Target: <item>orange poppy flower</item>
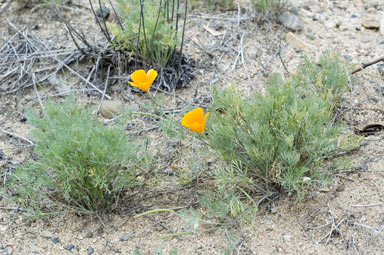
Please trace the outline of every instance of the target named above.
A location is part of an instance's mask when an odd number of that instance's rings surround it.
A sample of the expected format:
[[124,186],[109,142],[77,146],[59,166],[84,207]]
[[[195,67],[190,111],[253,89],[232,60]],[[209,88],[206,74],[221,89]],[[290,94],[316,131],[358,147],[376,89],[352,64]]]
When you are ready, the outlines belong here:
[[132,73],[131,78],[133,82],[129,82],[132,86],[137,87],[142,90],[144,91],[148,91],[153,83],[157,76],[157,72],[153,69],[151,69],[146,72],[144,70],[140,69],[141,70],[137,70]]
[[182,119],[181,124],[191,130],[198,133],[202,133],[204,131],[206,123],[207,118],[209,114],[209,112],[207,112],[204,117],[204,112],[203,108],[199,107],[190,112],[186,113]]

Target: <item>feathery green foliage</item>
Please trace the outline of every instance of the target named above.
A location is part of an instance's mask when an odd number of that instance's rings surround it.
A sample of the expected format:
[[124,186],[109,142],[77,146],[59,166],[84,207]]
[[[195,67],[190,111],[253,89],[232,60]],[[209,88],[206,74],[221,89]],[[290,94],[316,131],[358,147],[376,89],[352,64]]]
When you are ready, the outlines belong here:
[[64,205],[86,213],[91,213],[97,211],[110,211],[116,208],[119,199],[119,195],[125,188],[134,186],[138,183],[136,179],[136,169],[140,167],[144,161],[138,155],[139,147],[138,142],[132,141],[125,135],[123,123],[116,127],[106,127],[88,110],[78,105],[72,96],[62,103],[49,102],[44,110],[42,119],[34,110],[28,110],[27,117],[31,124],[36,128],[31,133],[36,145],[34,149],[37,159],[17,169],[11,176],[6,185],[7,192],[12,200],[24,208],[31,208],[35,212],[45,208],[53,212],[58,205]]
[[322,171],[324,158],[328,158],[341,150],[347,149],[339,146],[341,131],[341,127],[332,123],[334,111],[340,101],[341,95],[347,88],[348,74],[341,64],[337,57],[326,54],[321,60],[319,65],[313,64],[307,60],[290,82],[283,82],[276,77],[269,80],[266,85],[267,94],[255,93],[246,99],[233,87],[223,90],[213,87],[212,91],[213,101],[210,107],[211,114],[207,126],[208,135],[204,137],[213,149],[219,152],[225,161],[229,163],[227,167],[217,170],[215,177],[220,194],[233,194],[231,201],[231,214],[235,215],[243,213],[248,206],[242,202],[246,198],[253,206],[257,205],[251,198],[253,193],[258,192],[264,193],[286,191],[290,193],[295,192],[301,197],[308,187],[316,183],[321,183],[327,180],[326,171]]
[[264,13],[268,13],[272,11],[278,11],[282,9],[285,5],[286,4],[286,0],[251,0],[252,3],[257,12]]

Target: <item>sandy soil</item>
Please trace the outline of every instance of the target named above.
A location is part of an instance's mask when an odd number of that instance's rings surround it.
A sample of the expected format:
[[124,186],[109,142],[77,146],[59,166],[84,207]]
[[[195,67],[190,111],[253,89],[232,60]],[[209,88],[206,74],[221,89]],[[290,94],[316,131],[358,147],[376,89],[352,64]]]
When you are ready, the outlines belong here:
[[[154,152],[160,157],[159,166],[167,179],[161,187],[153,188],[153,192],[159,194],[142,202],[133,203],[129,201],[123,204],[121,212],[102,219],[83,217],[68,213],[50,218],[26,222],[21,213],[0,200],[0,254],[213,254],[221,254],[232,242],[235,246],[234,254],[384,254],[383,238],[384,220],[384,154],[383,134],[365,137],[361,148],[348,156],[351,161],[349,168],[339,170],[334,176],[333,183],[311,192],[302,201],[292,197],[284,197],[262,205],[252,224],[241,223],[229,230],[223,229],[166,239],[158,239],[164,235],[188,230],[189,226],[178,216],[161,213],[135,218],[133,214],[155,208],[176,208],[194,204],[200,183],[191,190],[180,189],[176,179],[166,174],[176,167],[181,171],[188,167],[186,160],[188,154],[186,148],[199,152],[199,145],[183,141],[176,143],[171,154],[169,149],[172,142],[161,136],[160,132],[154,131],[149,134],[158,142],[152,144]],[[353,0],[332,1],[328,0],[296,1],[300,17],[305,25],[304,31],[295,34],[303,43],[296,49],[284,40],[287,30],[274,21],[260,25],[253,22],[249,2],[244,0],[232,11],[208,13],[198,8],[189,14],[185,52],[195,58],[197,63],[197,74],[190,87],[177,91],[178,96],[188,101],[191,94],[198,92],[195,101],[202,102],[208,98],[210,85],[215,84],[223,87],[234,84],[247,93],[253,90],[263,90],[263,82],[271,72],[287,73],[282,63],[293,73],[305,55],[315,60],[324,50],[337,51],[354,65],[369,61],[384,54],[384,35],[377,29],[365,29],[362,23],[371,18],[384,19],[384,11],[365,7],[369,1]],[[346,133],[373,123],[383,123],[383,106],[384,84],[376,64],[354,75],[356,79],[350,92],[345,95],[343,121],[347,123]],[[0,16],[0,44],[13,34],[8,22],[27,28],[38,37],[61,45],[73,45],[62,24],[48,6],[32,3],[25,9],[14,1],[6,13]],[[0,97],[0,128],[27,137],[31,126],[22,121],[26,104],[35,107],[39,106],[34,90],[30,88],[10,95]],[[30,149],[24,141],[0,133],[0,168],[3,174],[20,164],[30,156]],[[91,42],[98,42],[102,37],[92,18],[87,2],[79,1],[64,10],[65,17],[71,20],[72,24],[84,30]],[[79,94],[78,99],[87,104],[97,104],[101,97],[96,94],[89,97]],[[111,94],[115,99],[123,101],[118,91],[112,88]],[[52,92],[40,88],[40,94],[48,94]],[[145,100],[142,95],[134,95],[136,100]],[[171,97],[170,102],[177,104],[176,99]],[[236,241],[231,242],[229,237],[237,237]],[[86,86],[77,80],[78,87]],[[0,0],[0,8],[6,4]],[[132,103],[124,101],[124,105],[128,106]],[[217,167],[214,162],[209,169]],[[384,6],[384,1],[375,1]]]

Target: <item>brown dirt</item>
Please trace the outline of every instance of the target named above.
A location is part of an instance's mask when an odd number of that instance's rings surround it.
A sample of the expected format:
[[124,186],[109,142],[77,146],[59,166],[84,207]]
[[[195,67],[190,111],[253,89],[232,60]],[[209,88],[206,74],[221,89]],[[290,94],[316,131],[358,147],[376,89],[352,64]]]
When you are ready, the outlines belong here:
[[[333,183],[311,192],[302,201],[289,196],[262,205],[252,224],[241,224],[229,230],[224,229],[162,240],[158,238],[166,234],[184,231],[190,227],[179,217],[163,213],[134,218],[133,214],[155,208],[176,208],[196,203],[196,190],[204,183],[200,183],[191,190],[182,190],[159,195],[138,204],[125,203],[121,213],[107,217],[101,220],[67,213],[47,219],[25,222],[25,218],[10,205],[0,200],[0,254],[86,254],[89,247],[94,249],[94,254],[134,254],[135,248],[143,254],[171,254],[172,249],[177,248],[178,254],[221,254],[229,244],[228,236],[239,236],[233,254],[384,254],[383,238],[384,220],[384,160],[382,156],[384,151],[383,134],[363,138],[361,148],[349,156],[352,162],[349,169],[340,169],[333,179]],[[305,55],[315,60],[324,50],[337,51],[343,56],[348,55],[354,65],[371,60],[384,54],[384,44],[379,43],[384,36],[379,31],[366,29],[361,24],[363,18],[372,16],[380,19],[384,17],[383,11],[364,9],[365,0],[318,1],[294,1],[300,3],[299,13],[305,24],[304,31],[296,34],[309,46],[300,50],[293,49],[284,41],[280,42],[280,37],[288,32],[281,26],[274,22],[258,25],[252,21],[249,1],[238,1],[241,10],[211,13],[194,10],[188,19],[185,52],[197,60],[197,75],[189,88],[176,92],[180,97],[188,101],[198,91],[194,101],[202,103],[208,97],[211,84],[223,87],[234,84],[247,93],[253,90],[263,90],[263,81],[272,71],[285,72],[280,56],[291,73],[302,61]],[[370,123],[383,123],[383,95],[380,89],[384,87],[382,78],[374,65],[356,74],[357,79],[350,92],[345,95],[345,113],[342,117],[347,124],[346,133]],[[36,36],[59,44],[72,45],[64,27],[48,6],[30,2],[31,7],[25,8],[14,1],[7,13],[0,17],[0,44],[13,33],[7,19],[19,27],[26,27]],[[156,130],[149,134],[153,140],[152,149],[159,158],[158,170],[166,177],[160,187],[153,187],[153,193],[180,188],[179,181],[166,173],[186,171],[190,166],[187,161],[200,151],[198,142],[183,141],[179,143],[164,137]],[[13,95],[1,96],[0,105],[0,128],[27,137],[31,126],[22,121],[25,106],[40,107],[32,88]],[[25,142],[0,133],[0,150],[3,154],[0,164],[0,168],[4,173],[27,159],[31,153]],[[64,10],[65,17],[71,19],[72,24],[86,32],[92,42],[96,42],[102,38],[98,28],[94,23],[86,1],[81,1]],[[87,104],[97,105],[100,99],[99,95],[86,96],[78,93],[78,99]],[[176,105],[178,100],[170,96],[167,103]],[[39,88],[42,95],[52,93],[49,89]],[[116,89],[114,99],[123,100]],[[136,101],[146,100],[140,95],[134,95]],[[71,244],[76,247],[70,251],[64,249]],[[135,103],[124,101],[125,106],[129,107]],[[209,170],[218,166],[213,160]],[[311,12],[304,9],[304,5],[310,5]],[[53,237],[60,239],[58,243],[52,242]],[[313,41],[308,38],[309,34],[315,35]],[[79,81],[75,86],[86,86]],[[333,27],[332,22],[341,24]],[[238,54],[242,50],[244,55]]]

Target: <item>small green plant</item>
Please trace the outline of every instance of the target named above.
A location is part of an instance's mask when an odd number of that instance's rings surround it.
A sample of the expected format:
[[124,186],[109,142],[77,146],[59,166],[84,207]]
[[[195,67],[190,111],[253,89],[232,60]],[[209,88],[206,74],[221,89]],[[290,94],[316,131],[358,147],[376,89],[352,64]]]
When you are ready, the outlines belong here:
[[278,11],[282,9],[285,5],[286,4],[286,0],[251,0],[252,4],[253,4],[256,11],[264,14],[269,13],[273,11]]
[[180,43],[179,36],[177,32],[181,25],[178,18],[180,5],[180,0],[165,0],[161,1],[149,0],[118,0],[118,10],[121,16],[122,24],[107,24],[108,28],[116,37],[112,43],[112,47],[118,50],[125,50],[136,53],[143,59],[147,61],[151,61],[158,65],[165,66],[168,62],[176,47]]
[[319,65],[310,63],[308,59],[291,81],[285,83],[275,77],[267,82],[267,94],[256,93],[245,99],[234,87],[223,90],[212,88],[213,102],[210,107],[211,114],[207,123],[207,135],[201,137],[228,162],[227,166],[216,171],[215,178],[220,194],[232,194],[230,201],[231,215],[237,215],[249,210],[248,203],[243,203],[244,199],[251,202],[253,206],[257,207],[257,202],[253,201],[252,194],[261,192],[267,195],[274,192],[286,191],[290,193],[296,192],[300,197],[310,185],[327,181],[327,175],[325,170],[324,159],[330,157],[341,150],[350,149],[347,144],[344,148],[340,148],[341,130],[340,125],[333,125],[334,108],[338,106],[342,94],[347,88],[348,74],[336,56],[325,54],[321,60]]
[[202,7],[206,7],[208,10],[212,10],[216,8],[229,8],[233,6],[233,0],[189,0],[192,6],[196,6],[201,5]]
[[31,133],[36,144],[34,150],[37,159],[28,163],[16,170],[6,184],[5,189],[8,198],[17,203],[22,207],[31,209],[31,213],[48,211],[53,212],[61,205],[86,213],[110,211],[116,208],[119,200],[120,193],[127,188],[137,185],[136,170],[142,166],[145,159],[137,154],[140,150],[138,142],[130,140],[125,133],[123,123],[115,127],[106,127],[87,109],[78,105],[72,95],[62,103],[49,102],[44,109],[42,118],[32,110],[27,110],[27,117],[29,121],[35,128]]

